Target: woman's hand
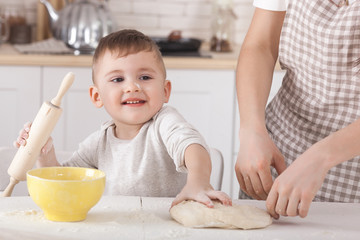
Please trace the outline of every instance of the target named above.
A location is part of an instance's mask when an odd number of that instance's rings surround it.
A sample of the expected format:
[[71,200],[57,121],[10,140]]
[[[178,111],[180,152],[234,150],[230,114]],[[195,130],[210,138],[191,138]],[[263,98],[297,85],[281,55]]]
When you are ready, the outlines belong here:
[[193,184],[186,184],[182,190],[176,197],[172,203],[171,207],[172,207],[185,200],[194,200],[203,204],[211,208],[214,206],[211,200],[219,200],[222,204],[227,205],[232,205],[232,201],[230,197],[225,193],[220,191],[215,191],[211,185],[209,184],[205,186],[203,186],[200,184],[195,185]]
[[315,145],[300,156],[279,176],[275,180],[267,199],[266,204],[268,211],[276,220],[280,215],[285,216],[295,216],[306,217],[308,213],[311,203],[317,192],[320,188],[329,169],[325,164],[326,160],[321,153],[315,150],[316,146]]
[[284,161],[284,158],[269,136],[266,130],[262,131],[256,131],[249,129],[240,129],[240,147],[237,161],[235,167],[236,175],[240,185],[240,187],[245,193],[254,198],[260,200],[265,200],[267,197],[273,183],[270,166],[274,166],[279,175],[286,169],[286,165]]

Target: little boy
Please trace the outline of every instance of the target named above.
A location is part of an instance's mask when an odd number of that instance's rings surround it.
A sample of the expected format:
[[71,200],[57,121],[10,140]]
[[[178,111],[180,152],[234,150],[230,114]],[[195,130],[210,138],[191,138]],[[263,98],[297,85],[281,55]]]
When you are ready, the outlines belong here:
[[[217,199],[226,205],[231,205],[231,200],[224,192],[214,191],[210,183],[211,163],[208,148],[202,136],[172,107],[163,105],[168,102],[171,90],[171,83],[166,78],[166,72],[160,51],[154,42],[150,38],[135,30],[122,30],[104,37],[100,42],[94,54],[92,72],[93,84],[90,88],[90,99],[97,108],[104,107],[112,119],[102,125],[100,129],[88,137],[80,144],[79,148],[63,166],[71,166],[97,168],[105,172],[107,177],[106,194],[117,195],[129,195],[159,197],[175,197],[174,205],[186,199],[192,199],[212,207],[211,199]],[[61,165],[57,162],[53,145],[50,140],[45,146],[37,164],[40,167]],[[30,125],[26,125],[15,143],[17,147],[26,144]]]

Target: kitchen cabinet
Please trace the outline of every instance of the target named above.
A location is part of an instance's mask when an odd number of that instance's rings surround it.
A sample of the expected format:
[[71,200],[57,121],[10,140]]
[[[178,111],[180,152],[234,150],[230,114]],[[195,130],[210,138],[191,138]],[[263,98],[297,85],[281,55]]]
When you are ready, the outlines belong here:
[[189,122],[204,136],[209,146],[219,149],[222,153],[224,160],[224,172],[222,190],[229,194],[231,191],[231,181],[233,177],[232,156],[232,141],[233,135],[235,92],[235,71],[231,70],[174,70],[170,69],[168,72],[168,79],[172,81],[173,90],[170,99],[169,104],[175,107],[185,118]]
[[[233,153],[233,170],[235,165],[237,158],[238,152],[240,144],[238,135],[240,127],[239,113],[238,108],[237,102],[236,100],[235,117],[234,138],[233,140],[234,144]],[[281,86],[283,77],[284,77],[285,73],[285,71],[275,71],[273,75],[273,79],[271,88],[268,99],[268,103],[271,101],[278,91]],[[237,197],[240,189],[235,173],[234,172],[234,177],[231,184],[230,188],[232,189],[231,196],[235,198]]]
[[13,141],[17,138],[17,134],[25,122],[34,118],[38,110],[41,103],[41,74],[40,67],[18,66],[0,66],[0,71],[1,75],[0,82],[0,105],[1,113],[0,124],[1,128],[0,141],[0,146],[12,146]]

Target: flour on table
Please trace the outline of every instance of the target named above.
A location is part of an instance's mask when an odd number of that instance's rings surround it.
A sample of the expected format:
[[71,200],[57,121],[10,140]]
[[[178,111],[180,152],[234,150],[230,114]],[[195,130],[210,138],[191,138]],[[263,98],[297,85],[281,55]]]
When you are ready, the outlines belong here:
[[252,229],[262,228],[266,227],[272,223],[272,217],[265,211],[256,207],[247,205],[241,205],[225,206],[218,202],[214,202],[214,208],[209,208],[202,204],[194,201],[183,201],[183,202],[171,208],[170,213],[173,219],[187,227],[201,228],[208,227],[229,228]]
[[139,210],[136,210],[134,211],[123,213],[114,221],[121,224],[141,224],[145,222],[153,223],[157,223],[162,221],[162,219],[157,216],[156,215],[151,213],[147,213],[143,211]]
[[17,215],[22,216],[33,215],[37,215],[38,213],[38,211],[31,209],[29,210],[19,210],[5,213],[7,214],[5,215],[11,216],[15,216]]
[[4,216],[18,218],[25,221],[31,221],[29,222],[40,221],[46,221],[44,214],[40,211],[32,209],[28,209],[24,210],[19,210],[11,211],[3,213]]
[[189,236],[189,234],[186,229],[170,229],[166,232],[165,236],[168,240],[170,238],[172,239],[176,238],[180,238]]

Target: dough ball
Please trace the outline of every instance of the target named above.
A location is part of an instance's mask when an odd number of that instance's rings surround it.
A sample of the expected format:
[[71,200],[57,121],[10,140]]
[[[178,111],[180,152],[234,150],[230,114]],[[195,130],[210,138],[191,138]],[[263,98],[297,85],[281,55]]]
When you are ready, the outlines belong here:
[[204,204],[193,201],[183,201],[170,209],[170,214],[172,218],[186,227],[203,228],[209,227],[226,228],[255,229],[268,227],[272,222],[272,217],[265,211],[256,207],[247,205],[239,205],[233,204],[233,206],[225,206],[218,202],[214,202],[214,208],[207,208]]

